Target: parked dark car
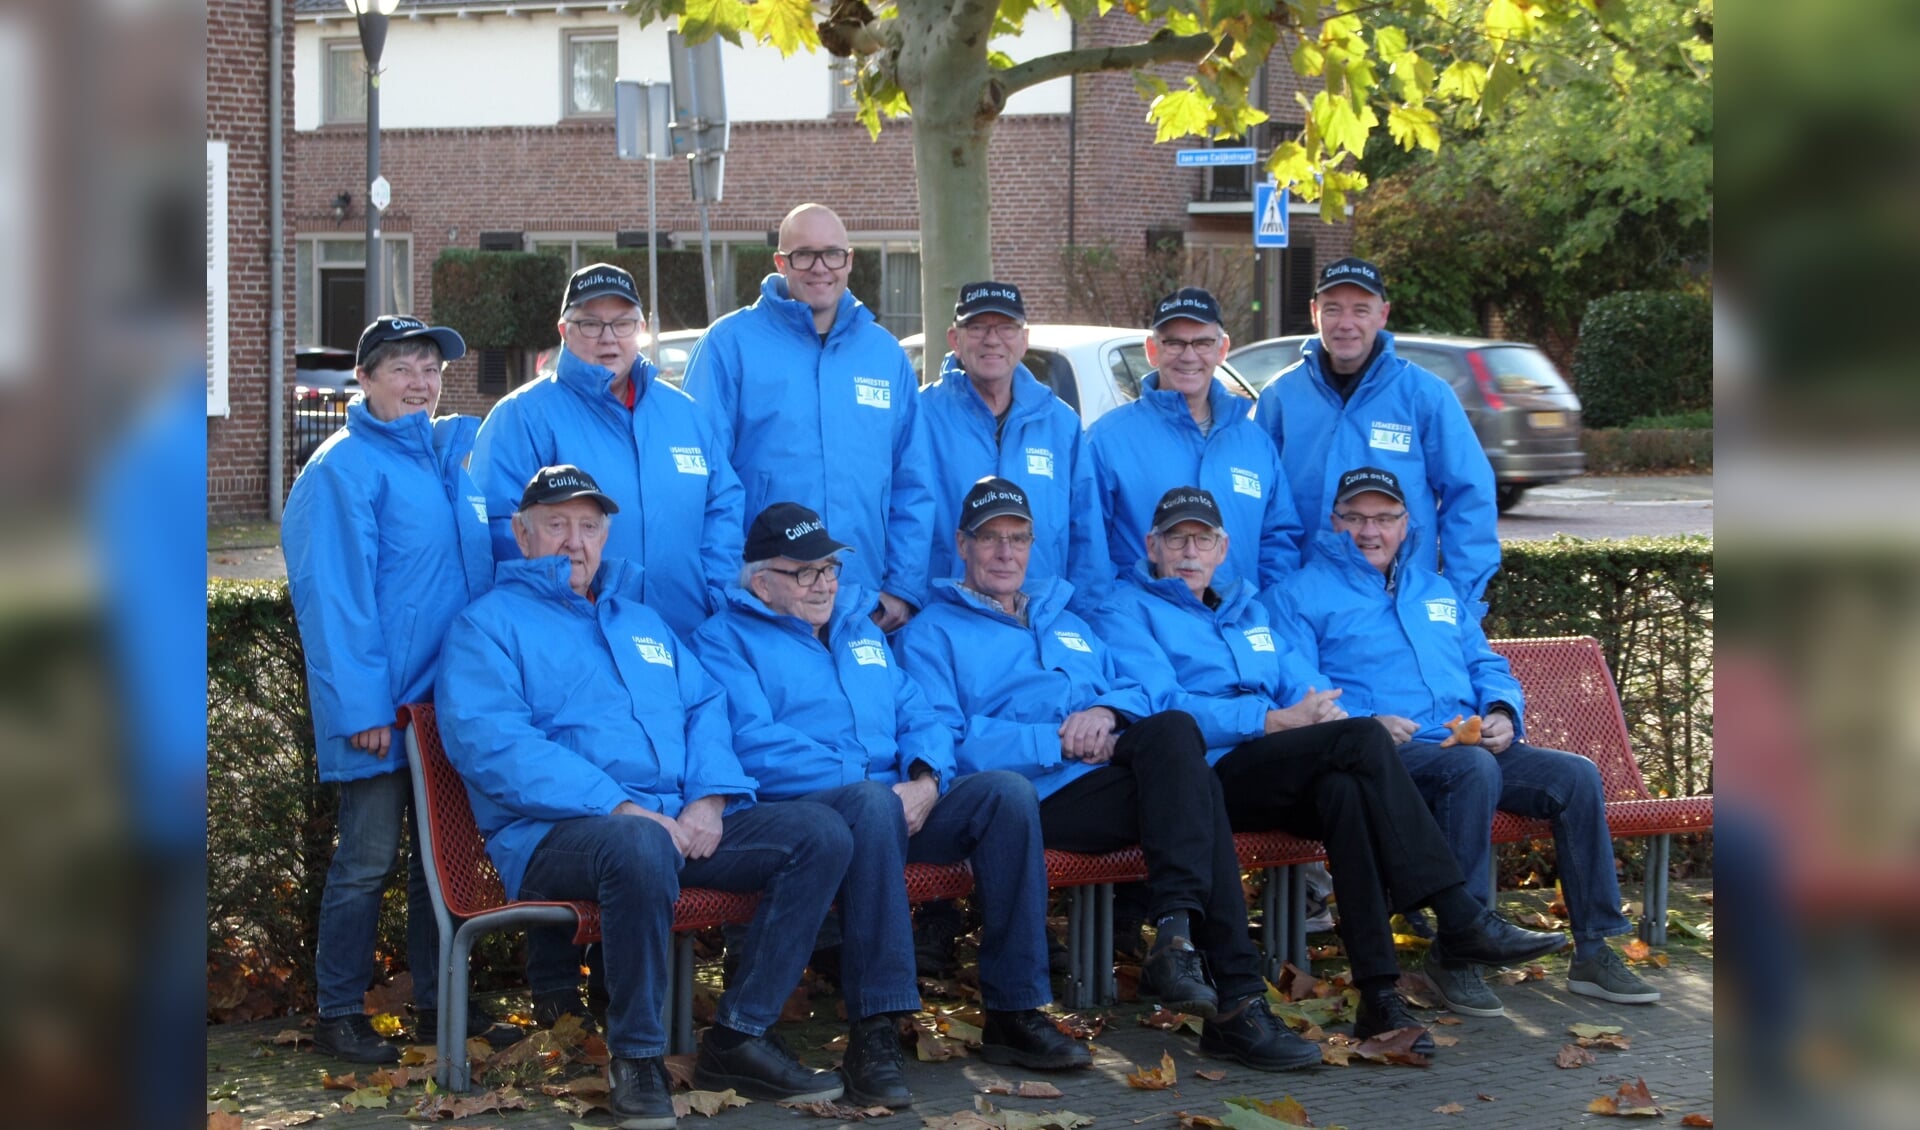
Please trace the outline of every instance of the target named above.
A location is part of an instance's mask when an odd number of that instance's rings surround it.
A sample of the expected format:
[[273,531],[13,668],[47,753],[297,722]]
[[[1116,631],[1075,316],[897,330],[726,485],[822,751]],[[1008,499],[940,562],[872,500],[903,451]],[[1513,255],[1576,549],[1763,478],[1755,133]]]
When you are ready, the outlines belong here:
[[355,354],[350,350],[320,346],[296,348],[296,383],[294,389],[292,443],[297,466],[303,466],[319,446],[347,421],[347,403],[361,390],[355,374]]
[[[1504,513],[1517,504],[1527,489],[1583,475],[1586,461],[1581,446],[1581,406],[1578,398],[1546,355],[1531,344],[1477,338],[1395,334],[1393,344],[1396,354],[1446,379],[1465,409],[1495,473],[1499,510]],[[1300,349],[1310,336],[1298,335],[1264,340],[1232,350],[1227,357],[1248,381],[1260,389],[1299,359]]]

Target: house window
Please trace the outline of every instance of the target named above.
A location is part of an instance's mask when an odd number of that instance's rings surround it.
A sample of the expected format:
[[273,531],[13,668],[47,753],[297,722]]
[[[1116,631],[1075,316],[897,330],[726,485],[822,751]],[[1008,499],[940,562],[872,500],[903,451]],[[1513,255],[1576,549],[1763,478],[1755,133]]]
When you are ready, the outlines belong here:
[[366,122],[367,100],[365,60],[358,40],[325,40],[322,45],[323,54],[324,122],[330,124]]
[[[300,236],[296,241],[295,286],[295,346],[323,345],[354,349],[367,322],[364,284],[365,243],[362,238]],[[386,309],[399,314],[413,314],[411,245],[409,236],[388,234],[381,240],[386,262],[383,283],[387,290]]]
[[901,240],[863,241],[855,236],[853,266],[849,279],[849,289],[872,310],[880,324],[899,338],[923,329],[921,297],[921,261],[918,243]]
[[608,232],[575,235],[558,235],[543,233],[531,237],[528,250],[537,253],[556,255],[567,263],[569,274],[589,264],[606,260],[615,248],[615,238]]
[[836,114],[852,114],[858,109],[854,91],[857,69],[856,59],[848,58],[832,58],[829,64],[830,102],[830,112]]
[[617,57],[618,32],[611,28],[567,32],[564,36],[563,87],[564,116],[569,118],[611,116],[614,111],[614,85],[618,68]]

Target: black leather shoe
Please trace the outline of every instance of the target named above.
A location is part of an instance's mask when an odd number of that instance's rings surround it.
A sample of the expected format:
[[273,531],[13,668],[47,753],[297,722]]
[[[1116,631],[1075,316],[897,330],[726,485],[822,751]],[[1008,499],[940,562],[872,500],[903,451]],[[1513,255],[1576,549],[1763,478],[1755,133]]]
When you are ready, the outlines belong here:
[[589,1033],[597,1031],[597,1026],[588,1009],[582,1005],[577,992],[569,991],[535,996],[533,1018],[537,1026],[543,1029],[553,1029],[563,1016],[573,1015],[578,1021],[581,1031]]
[[1381,993],[1363,995],[1353,1027],[1353,1037],[1357,1040],[1365,1040],[1384,1032],[1406,1028],[1420,1029],[1420,1034],[1408,1049],[1417,1054],[1431,1056],[1437,1049],[1429,1033],[1409,1012],[1397,992],[1389,990]]
[[1206,1019],[1214,1017],[1218,1011],[1218,995],[1207,980],[1202,957],[1186,938],[1175,936],[1158,940],[1142,966],[1139,986],[1142,994],[1157,998],[1164,1008]]
[[[480,1037],[495,1049],[507,1047],[525,1038],[527,1032],[516,1025],[500,1021],[485,1010],[469,1006],[465,1036],[469,1038]],[[416,1043],[438,1045],[438,1009],[422,1009],[416,1011],[414,1029]]]
[[814,1102],[838,1100],[845,1091],[838,1074],[804,1068],[776,1035],[750,1037],[722,1051],[709,1040],[703,1040],[696,1059],[695,1082],[698,1089],[718,1091],[730,1088],[749,1098],[766,1101]]
[[357,1013],[339,1017],[319,1019],[314,1034],[315,1048],[322,1053],[348,1062],[364,1064],[398,1064],[401,1054],[399,1049],[382,1038],[374,1031],[367,1016]]
[[1061,1032],[1058,1027],[1036,1008],[1016,1011],[988,1011],[982,1031],[982,1045],[978,1054],[991,1063],[1018,1066],[1034,1070],[1064,1070],[1090,1067],[1091,1056],[1087,1047]]
[[911,1106],[913,1099],[904,1079],[900,1039],[892,1017],[881,1014],[858,1021],[850,1029],[848,1047],[840,1071],[847,1100],[861,1106],[884,1106],[896,1109]]
[[1496,966],[1518,964],[1536,959],[1564,948],[1569,941],[1564,933],[1535,931],[1516,926],[1489,911],[1469,930],[1457,933],[1442,931],[1439,936],[1449,961],[1457,964],[1469,962]]
[[670,1080],[661,1057],[635,1059],[615,1057],[608,1062],[608,1106],[625,1130],[670,1130],[678,1124],[671,1094]]
[[1273,1016],[1263,995],[1256,994],[1204,1023],[1199,1042],[1200,1052],[1213,1058],[1230,1059],[1259,1070],[1275,1072],[1297,1070],[1317,1065],[1323,1061],[1319,1047],[1294,1033]]

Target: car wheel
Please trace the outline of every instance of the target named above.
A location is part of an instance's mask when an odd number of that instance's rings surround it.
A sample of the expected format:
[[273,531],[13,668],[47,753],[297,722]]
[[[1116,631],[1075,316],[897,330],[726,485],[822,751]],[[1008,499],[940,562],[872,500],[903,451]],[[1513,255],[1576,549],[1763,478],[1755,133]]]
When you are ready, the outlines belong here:
[[1527,489],[1525,485],[1509,484],[1499,484],[1497,488],[1497,507],[1499,512],[1503,514],[1515,507],[1521,500]]

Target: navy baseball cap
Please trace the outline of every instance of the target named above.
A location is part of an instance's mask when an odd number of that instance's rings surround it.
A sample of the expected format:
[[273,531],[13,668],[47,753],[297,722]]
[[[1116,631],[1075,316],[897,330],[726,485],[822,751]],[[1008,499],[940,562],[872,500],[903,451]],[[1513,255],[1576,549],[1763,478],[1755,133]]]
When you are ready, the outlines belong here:
[[356,354],[356,365],[364,367],[371,352],[378,346],[389,343],[423,337],[431,339],[438,347],[442,361],[456,360],[464,355],[466,348],[463,338],[450,327],[430,326],[416,318],[394,315],[383,315],[367,325],[359,339]]
[[1156,305],[1150,327],[1157,328],[1169,321],[1183,318],[1218,325],[1223,324],[1223,319],[1218,302],[1208,290],[1196,287],[1183,287],[1161,299]]
[[614,264],[594,263],[581,268],[572,275],[568,283],[563,301],[562,312],[591,299],[606,296],[622,298],[637,307],[641,305],[635,281],[630,273]]
[[1214,529],[1222,529],[1224,523],[1214,495],[1204,488],[1182,486],[1170,489],[1160,499],[1153,514],[1151,532],[1159,534],[1183,522],[1198,521]]
[[1362,493],[1375,492],[1384,494],[1404,505],[1405,497],[1397,477],[1392,471],[1367,466],[1350,470],[1341,476],[1334,501],[1336,505],[1345,502]]
[[1000,516],[1015,516],[1031,522],[1033,517],[1026,494],[1019,485],[1003,478],[988,475],[978,480],[963,499],[961,506],[960,530],[972,534],[986,522]]
[[743,560],[748,563],[783,557],[798,561],[816,561],[824,559],[839,551],[854,548],[831,538],[820,515],[812,509],[794,502],[776,502],[764,508],[750,526],[746,536]]
[[1377,266],[1370,262],[1356,257],[1346,257],[1329,264],[1321,270],[1315,290],[1316,295],[1336,285],[1353,285],[1358,286],[1384,299],[1387,295],[1383,275]]
[[989,312],[1002,314],[1023,323],[1028,319],[1021,294],[1016,285],[992,281],[966,283],[960,288],[954,310],[955,324],[963,324],[976,315]]
[[535,505],[554,504],[578,498],[591,498],[598,502],[604,513],[611,514],[619,512],[617,504],[597,486],[597,482],[587,473],[574,465],[563,464],[543,467],[528,482],[516,510],[523,511]]

